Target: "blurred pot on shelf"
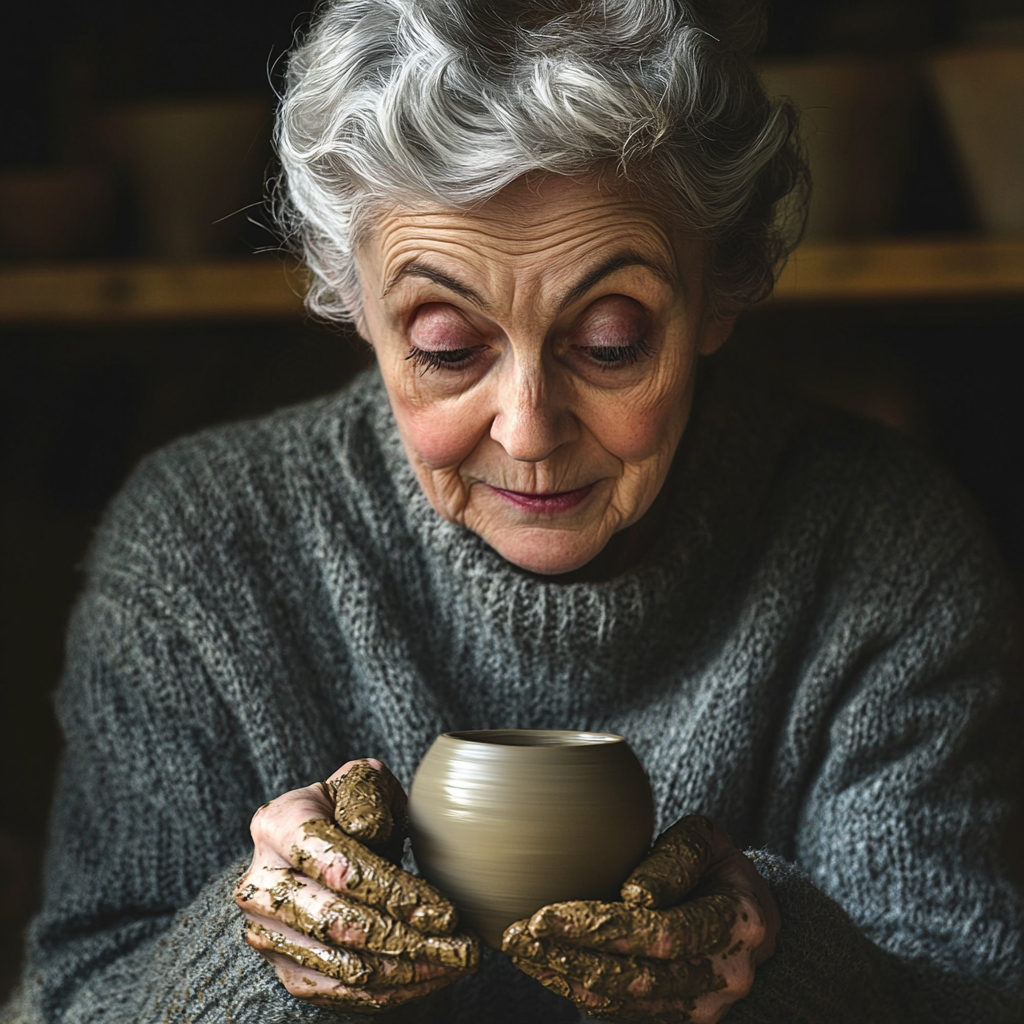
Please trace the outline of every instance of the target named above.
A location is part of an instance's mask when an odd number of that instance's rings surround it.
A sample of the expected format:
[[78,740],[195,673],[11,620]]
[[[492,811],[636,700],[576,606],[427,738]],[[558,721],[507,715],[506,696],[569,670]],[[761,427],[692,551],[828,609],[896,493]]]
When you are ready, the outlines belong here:
[[758,66],[769,95],[789,97],[801,111],[801,134],[809,159],[813,186],[807,233],[809,237],[865,235],[884,233],[892,226],[909,162],[919,93],[914,70],[902,62],[865,58],[838,56],[823,58],[763,62]]
[[927,62],[930,82],[938,98],[970,188],[978,217],[983,227],[994,233],[1024,231],[1024,46],[971,47],[937,54]]
[[108,176],[100,169],[88,165],[10,170],[0,174],[0,253],[5,256],[19,258],[60,258],[94,255],[102,251],[110,230],[113,209],[112,190]]
[[181,259],[220,254],[238,247],[244,224],[242,209],[259,200],[268,151],[271,123],[269,104],[257,96],[139,103],[111,109],[99,118],[99,144],[102,152],[131,178],[137,201],[143,241],[150,254],[173,259]]

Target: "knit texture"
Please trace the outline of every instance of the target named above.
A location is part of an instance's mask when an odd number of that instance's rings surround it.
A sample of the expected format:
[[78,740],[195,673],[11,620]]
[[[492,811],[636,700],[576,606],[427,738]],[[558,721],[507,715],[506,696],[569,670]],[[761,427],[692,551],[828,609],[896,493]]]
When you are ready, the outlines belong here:
[[[560,584],[517,570],[474,534],[441,520],[426,503],[405,457],[378,373],[371,371],[340,395],[184,440],[145,460],[108,512],[87,562],[87,584],[73,617],[57,707],[67,742],[53,814],[43,909],[31,927],[23,986],[4,1018],[21,1024],[332,1023],[351,1019],[291,998],[264,960],[246,946],[230,890],[251,854],[248,820],[263,801],[326,776],[350,757],[381,757],[405,784],[439,731],[495,727],[601,730],[626,735],[651,777],[660,828],[693,811],[720,818],[772,886],[784,922],[777,949],[728,1020],[771,1023],[1019,1022],[1024,1014],[1021,894],[1012,881],[1007,843],[1018,820],[1013,787],[1022,732],[1016,614],[998,564],[969,504],[941,471],[890,433],[835,416],[799,416],[708,378],[675,463],[663,533],[643,563],[606,583]],[[579,1011],[516,970],[501,954],[487,953],[482,970],[424,1003],[378,1019],[538,1024],[580,1020]]]

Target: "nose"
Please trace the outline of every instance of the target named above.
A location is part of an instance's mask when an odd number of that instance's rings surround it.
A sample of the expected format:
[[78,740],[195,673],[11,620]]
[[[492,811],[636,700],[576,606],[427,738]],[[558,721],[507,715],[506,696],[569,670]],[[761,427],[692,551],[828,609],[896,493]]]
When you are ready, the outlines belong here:
[[539,357],[528,361],[517,359],[499,386],[497,408],[491,424],[490,436],[502,446],[512,459],[527,462],[541,462],[558,448],[576,438],[579,426],[571,412],[559,398],[557,389]]

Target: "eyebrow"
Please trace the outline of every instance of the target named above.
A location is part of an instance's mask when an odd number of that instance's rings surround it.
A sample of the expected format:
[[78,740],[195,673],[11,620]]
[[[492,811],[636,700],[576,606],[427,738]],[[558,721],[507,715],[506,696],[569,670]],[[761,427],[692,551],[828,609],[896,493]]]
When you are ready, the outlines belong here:
[[650,270],[658,277],[671,286],[675,285],[671,274],[664,266],[634,250],[626,250],[612,255],[588,273],[563,297],[560,308],[564,309],[582,297],[600,281],[621,269],[632,266],[642,266]]
[[466,298],[482,308],[486,308],[486,303],[476,291],[454,277],[418,261],[412,261],[401,268],[388,282],[382,293],[382,297],[387,294],[403,277],[412,276],[425,278]]
[[[582,297],[600,281],[621,269],[632,266],[644,266],[670,286],[674,286],[673,277],[666,267],[659,262],[651,259],[634,250],[626,250],[614,254],[589,272],[567,292],[559,304],[561,311]],[[403,277],[412,276],[425,278],[473,302],[482,309],[487,309],[487,304],[473,288],[450,275],[419,261],[412,261],[401,268],[387,284],[382,294],[386,295]]]

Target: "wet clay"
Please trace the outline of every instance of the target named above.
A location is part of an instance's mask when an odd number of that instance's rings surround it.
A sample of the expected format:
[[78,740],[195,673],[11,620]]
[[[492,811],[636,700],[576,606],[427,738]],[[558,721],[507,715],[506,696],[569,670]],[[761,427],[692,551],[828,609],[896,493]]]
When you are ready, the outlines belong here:
[[563,944],[655,957],[666,960],[709,955],[727,949],[732,941],[732,931],[737,919],[736,894],[732,892],[719,892],[692,900],[666,910],[655,911],[620,903],[608,903],[597,901],[573,901],[542,908],[529,919],[529,931],[536,938],[556,939]]
[[350,769],[344,776],[327,784],[333,792],[336,824],[347,834],[366,844],[386,848],[388,857],[399,854],[407,832],[407,823],[404,811],[395,819],[394,808],[404,803],[404,797],[397,782],[391,774],[379,771],[363,760]]
[[361,1012],[380,1012],[393,1006],[395,990],[410,985],[416,985],[417,999],[454,981],[453,975],[422,981],[416,981],[416,965],[408,960],[384,958],[365,953],[358,954],[348,950],[306,947],[256,922],[248,921],[245,927],[246,934],[255,948],[279,954],[298,964],[352,988],[329,1001],[333,1004]]
[[692,815],[682,819],[663,833],[655,843],[650,854],[632,873],[622,887],[621,894],[624,901],[635,906],[651,909],[668,907],[682,899],[697,883],[706,870],[710,859],[710,849],[706,837],[713,830],[713,823],[704,816]]
[[299,964],[348,985],[359,987],[389,986],[412,983],[415,979],[415,965],[412,961],[396,959],[385,961],[373,954],[359,953],[340,948],[309,947],[298,943],[256,922],[247,921],[245,928],[247,934],[259,948],[279,952]]
[[534,938],[523,922],[518,922],[505,931],[503,949],[521,968],[530,973],[529,967],[545,969],[577,982],[594,994],[613,1000],[631,1001],[655,998],[659,1001],[685,1002],[725,987],[727,983],[724,977],[715,974],[710,959],[680,960],[668,963],[610,954],[561,945],[548,940]]
[[[338,859],[347,866],[343,878],[343,892],[361,903],[381,909],[420,932],[430,935],[448,935],[455,929],[458,917],[454,906],[435,888],[423,880],[407,873],[390,861],[376,854],[327,820],[315,819],[302,825],[305,836],[325,843],[332,857],[330,867],[337,868]],[[292,851],[292,863],[303,873],[315,878],[328,887],[333,887],[320,871],[324,855],[318,851],[295,846]]]
[[[323,904],[315,914],[296,900],[296,894],[303,888],[302,875],[292,870],[269,890],[270,900],[269,909],[279,921],[323,943],[345,946],[345,935],[350,937],[349,942],[387,956],[401,956],[458,969],[474,968],[478,961],[478,945],[469,935],[457,934],[445,937],[425,936],[387,914],[373,907],[339,898]],[[266,912],[261,906],[256,913]]]

